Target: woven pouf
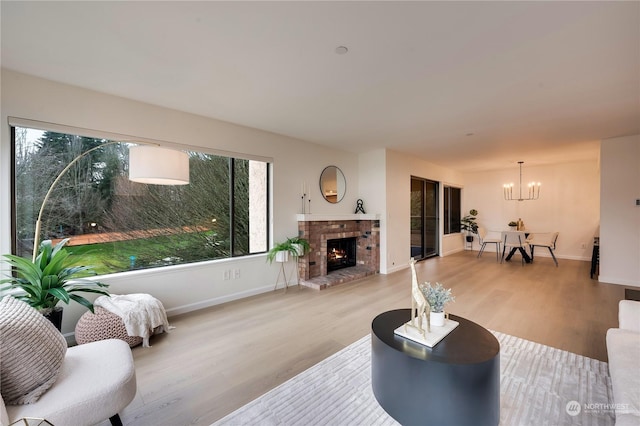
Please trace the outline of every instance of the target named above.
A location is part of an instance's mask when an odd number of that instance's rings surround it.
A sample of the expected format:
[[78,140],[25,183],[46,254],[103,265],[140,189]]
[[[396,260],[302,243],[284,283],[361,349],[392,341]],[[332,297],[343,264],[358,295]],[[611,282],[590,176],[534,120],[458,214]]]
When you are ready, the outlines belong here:
[[100,340],[113,339],[113,338],[122,340],[129,344],[130,348],[142,344],[143,338],[138,336],[128,336],[123,320],[117,315],[100,307],[94,307],[94,313],[88,312],[84,313],[77,323],[75,330],[75,339],[78,344],[82,344]]

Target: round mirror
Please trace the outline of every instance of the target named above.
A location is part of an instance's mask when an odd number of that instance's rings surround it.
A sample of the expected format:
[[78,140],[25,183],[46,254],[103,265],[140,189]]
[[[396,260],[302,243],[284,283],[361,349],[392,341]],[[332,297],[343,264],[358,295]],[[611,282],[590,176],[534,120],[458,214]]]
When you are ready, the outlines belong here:
[[343,173],[337,166],[327,166],[322,172],[320,179],[320,189],[325,200],[331,203],[339,203],[343,198],[346,191],[346,181]]

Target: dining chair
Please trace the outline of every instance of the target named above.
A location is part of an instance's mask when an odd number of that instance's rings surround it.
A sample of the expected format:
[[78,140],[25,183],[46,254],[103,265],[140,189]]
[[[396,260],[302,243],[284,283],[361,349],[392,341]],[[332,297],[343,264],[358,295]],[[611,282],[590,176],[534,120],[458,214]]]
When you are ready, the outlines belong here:
[[534,256],[534,249],[537,245],[537,247],[546,247],[549,251],[557,267],[558,267],[558,262],[554,254],[556,246],[557,239],[559,235],[559,232],[550,232],[548,233],[531,233],[527,238],[527,242],[531,248],[531,259],[533,262]]
[[529,263],[531,259],[527,253],[527,249],[529,245],[526,240],[526,236],[524,231],[502,231],[502,242],[503,246],[501,264],[505,259],[505,253],[508,247],[510,251],[505,260],[509,261],[517,249],[520,251],[522,258],[522,264],[524,267],[524,262]]
[[496,244],[496,258],[498,262],[500,259],[500,249],[502,241],[500,238],[494,237],[487,237],[488,233],[486,228],[478,226],[478,233],[480,245],[480,250],[477,256],[479,258],[483,253],[487,244]]

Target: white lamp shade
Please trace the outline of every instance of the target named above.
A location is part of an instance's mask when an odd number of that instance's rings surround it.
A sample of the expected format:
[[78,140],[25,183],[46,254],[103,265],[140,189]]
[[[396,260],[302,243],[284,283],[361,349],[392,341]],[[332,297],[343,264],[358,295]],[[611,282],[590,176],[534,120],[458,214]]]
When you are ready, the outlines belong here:
[[184,185],[189,184],[189,157],[186,152],[152,146],[138,145],[129,148],[129,178],[131,181],[148,184],[167,185]]

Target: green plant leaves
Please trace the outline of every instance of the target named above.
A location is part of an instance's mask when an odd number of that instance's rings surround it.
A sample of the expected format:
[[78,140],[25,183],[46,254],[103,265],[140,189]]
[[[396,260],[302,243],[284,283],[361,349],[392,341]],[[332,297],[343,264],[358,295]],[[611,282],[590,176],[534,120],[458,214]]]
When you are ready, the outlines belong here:
[[477,234],[478,229],[478,225],[476,221],[476,216],[478,215],[478,211],[475,209],[471,209],[468,215],[464,216],[461,220],[461,230],[462,230]]
[[310,244],[306,239],[298,237],[292,237],[283,242],[278,243],[267,252],[267,260],[271,263],[274,261],[277,253],[283,251],[289,252],[291,256],[296,257],[300,255],[298,251],[297,245],[301,246],[303,251],[302,256],[310,251]]
[[455,297],[451,294],[451,289],[444,289],[441,283],[437,282],[435,286],[432,286],[430,282],[426,282],[419,286],[420,289],[429,303],[430,307],[433,312],[443,312],[444,307],[447,303],[455,301]]
[[70,254],[63,248],[69,239],[65,239],[53,246],[50,240],[43,241],[40,247],[40,251],[35,262],[10,254],[4,255],[7,262],[12,268],[14,276],[0,281],[0,290],[22,290],[15,296],[37,309],[52,308],[60,301],[68,304],[71,299],[93,311],[93,304],[80,295],[71,293],[83,292],[109,295],[106,284],[82,278],[74,278],[81,272],[95,274],[90,266],[68,266]]

